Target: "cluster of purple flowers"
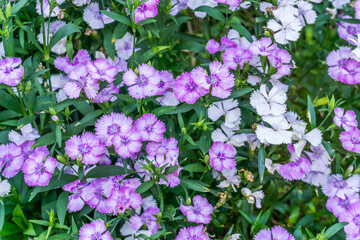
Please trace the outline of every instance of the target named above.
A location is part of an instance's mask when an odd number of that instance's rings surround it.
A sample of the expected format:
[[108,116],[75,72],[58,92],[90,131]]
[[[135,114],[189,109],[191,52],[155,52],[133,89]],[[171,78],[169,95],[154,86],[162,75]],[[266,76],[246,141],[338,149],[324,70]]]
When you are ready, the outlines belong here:
[[254,239],[255,240],[295,240],[294,236],[293,236],[286,231],[283,227],[279,226],[274,226],[273,228],[269,229],[263,229],[257,233]]
[[24,174],[24,181],[30,186],[47,186],[57,165],[57,161],[49,155],[49,150],[45,147],[32,148],[35,139],[39,137],[36,130],[32,128],[30,124],[21,127],[21,134],[14,131],[9,132],[9,138],[11,143],[0,145],[0,167],[1,175],[6,178],[12,178],[21,170]]

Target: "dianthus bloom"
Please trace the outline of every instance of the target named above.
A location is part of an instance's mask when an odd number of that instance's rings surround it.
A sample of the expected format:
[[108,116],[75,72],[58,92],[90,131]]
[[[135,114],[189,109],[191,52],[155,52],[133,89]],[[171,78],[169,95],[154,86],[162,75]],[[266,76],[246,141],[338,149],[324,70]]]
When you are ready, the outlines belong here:
[[276,49],[270,52],[272,53],[269,55],[268,56],[269,62],[273,67],[277,68],[277,74],[282,75],[289,75],[290,73],[291,65],[289,64],[291,60],[291,55],[284,49]]
[[120,157],[127,158],[140,151],[142,146],[141,137],[137,130],[134,129],[134,126],[129,133],[121,133],[114,136],[112,140],[115,150]]
[[66,73],[66,74],[70,74],[72,71],[76,70],[80,67],[85,66],[88,62],[92,61],[91,60],[90,56],[87,50],[81,49],[80,49],[70,62],[68,55],[67,56],[61,57],[57,57],[54,62],[56,68]]
[[40,137],[36,129],[33,128],[30,123],[29,123],[20,128],[21,134],[20,134],[15,131],[14,130],[10,131],[8,136],[10,141],[14,142],[15,143],[19,146],[23,144],[28,141],[33,141],[38,138]]
[[233,48],[226,50],[222,56],[225,67],[226,66],[230,69],[236,70],[239,65],[242,69],[244,65],[244,64],[250,61],[253,57],[252,53],[248,50],[243,48],[237,47],[239,48]]
[[215,0],[216,2],[225,4],[230,6],[235,7],[239,6],[239,4],[243,1],[241,0]]
[[220,41],[221,41],[221,44],[212,39],[208,41],[207,46],[206,44],[206,49],[208,50],[210,54],[215,54],[215,53],[220,51],[224,51],[231,48],[236,48],[237,46],[237,44],[233,41],[226,37],[222,37]]
[[305,157],[301,157],[295,161],[292,161],[279,167],[279,168],[278,172],[286,179],[291,181],[294,180],[299,180],[304,178],[307,173],[311,170],[311,162]]
[[17,67],[21,64],[21,59],[19,58],[13,58],[9,57],[2,60],[0,62],[0,83],[2,83],[9,86],[15,86],[19,84],[24,73],[24,69],[21,65],[18,69]]
[[79,97],[82,90],[84,90],[86,95],[89,99],[95,98],[97,94],[99,89],[99,84],[93,79],[91,77],[88,73],[88,72],[85,66],[83,66],[71,72],[69,76],[71,80],[65,83],[64,87],[64,91],[69,98],[74,99],[72,98],[77,98]]
[[271,52],[277,48],[275,44],[273,44],[271,39],[269,38],[262,38],[259,40],[254,42],[250,45],[249,50],[253,55],[267,56],[271,54]]
[[128,89],[129,93],[133,98],[140,99],[147,97],[155,96],[158,90],[157,87],[160,81],[159,72],[153,67],[146,64],[143,64],[138,67],[139,76],[131,68],[124,73],[123,78],[125,85],[129,87]]
[[339,81],[348,84],[355,84],[360,83],[360,63],[355,60],[350,58],[353,51],[348,47],[340,47],[339,49],[331,52],[326,59],[326,62],[329,67],[328,72],[331,78],[333,78],[335,81]]
[[9,194],[11,190],[11,186],[8,181],[8,180],[5,179],[3,180],[0,179],[0,198],[1,198]]
[[83,190],[83,188],[88,184],[83,183],[79,180],[75,180],[74,182],[68,184],[63,187],[63,190],[72,193],[69,195],[67,209],[70,212],[75,212],[79,211],[84,207],[85,203],[83,199],[81,197]]
[[349,196],[345,196],[345,199],[344,199],[337,197],[330,197],[327,202],[326,205],[327,209],[333,213],[336,217],[339,217],[345,213],[348,209],[349,204],[355,203],[360,201],[358,193],[356,193],[354,194]]
[[232,169],[235,167],[236,163],[234,158],[236,154],[236,150],[232,145],[220,142],[214,142],[212,146],[209,151],[210,163],[210,164],[215,170],[222,171],[225,169]]
[[139,23],[138,22],[146,19],[155,17],[156,16],[158,12],[157,7],[158,2],[159,4],[159,0],[148,0],[136,8],[135,13],[135,23]]
[[134,124],[134,128],[138,131],[141,136],[141,140],[144,141],[149,141],[160,142],[163,138],[163,134],[166,130],[165,124],[161,121],[157,119],[155,115],[148,113],[145,114],[140,117],[142,118],[137,119]]
[[274,226],[271,230],[269,229],[263,229],[257,233],[254,239],[255,240],[294,240],[296,239],[283,228],[284,227],[278,226]]
[[69,157],[73,160],[81,160],[82,163],[91,165],[96,163],[100,161],[101,155],[105,153],[105,148],[98,138],[94,133],[86,132],[80,136],[73,136],[66,142],[65,151]]
[[126,117],[124,114],[120,113],[112,113],[109,115],[104,115],[96,122],[95,127],[96,134],[101,141],[107,146],[111,146],[113,137],[118,134],[125,134],[129,133],[132,129],[132,125],[133,121],[130,117]]
[[358,126],[358,122],[357,122],[355,113],[351,110],[349,110],[345,112],[343,108],[339,108],[339,107],[334,109],[335,114],[334,119],[333,118],[335,124],[339,127],[342,127],[346,130],[344,131],[349,131]]
[[342,143],[344,149],[352,152],[359,153],[360,153],[360,130],[356,128],[354,128],[349,131],[345,131],[341,133],[339,138]]
[[208,77],[204,69],[200,67],[197,68],[192,70],[190,73],[186,72],[181,75],[177,80],[175,86],[176,91],[174,92],[177,99],[178,99],[189,104],[193,104],[202,96],[206,95],[209,91],[209,87],[207,81]]
[[212,89],[211,94],[216,97],[222,98],[226,98],[230,95],[232,87],[234,86],[235,82],[235,78],[233,74],[229,72],[229,69],[217,61],[213,61],[215,62],[210,63],[209,67],[210,71],[210,78],[208,78],[208,82],[212,85]]
[[193,197],[193,202],[194,206],[189,206],[181,205],[180,208],[181,212],[186,216],[188,221],[198,223],[209,224],[211,220],[211,215],[213,212],[213,208],[206,198],[202,197],[198,195]]
[[25,162],[22,168],[22,170],[24,173],[24,179],[26,183],[30,186],[47,186],[55,169],[57,165],[57,161],[53,158],[49,156],[47,152],[46,152],[39,151],[35,153],[29,156],[29,157]]
[[339,216],[339,221],[341,222],[345,222],[350,223],[344,227],[344,230],[347,235],[348,239],[357,239],[360,235],[360,226],[359,228],[360,222],[360,201],[356,201],[358,202],[351,203],[347,205],[347,209],[344,213]]
[[5,178],[11,178],[15,176],[19,171],[21,168],[23,164],[24,158],[20,147],[13,143],[11,143],[4,145],[0,145],[0,170],[3,169],[2,174]]
[[90,184],[83,188],[81,196],[84,201],[92,208],[97,208],[95,209],[101,213],[107,214],[105,213],[110,213],[109,209],[107,205],[107,200],[110,196],[110,194],[105,194],[107,193],[102,183],[108,179],[104,178],[98,178],[100,179],[96,179],[90,183]]
[[87,22],[91,28],[96,29],[100,29],[104,28],[104,25],[110,23],[114,21],[113,19],[100,12],[98,3],[91,3],[91,4],[87,6],[84,10],[83,18],[85,22]]
[[100,240],[113,240],[109,231],[107,231],[104,221],[100,219],[99,219],[87,224],[84,225],[80,228],[79,233],[79,240],[91,240],[95,239]]
[[117,73],[117,69],[113,66],[112,66],[108,60],[100,58],[92,62],[89,62],[86,67],[87,67],[88,72],[92,78],[92,79],[97,80],[106,81],[111,84],[114,80]]
[[350,177],[346,180],[344,180],[342,175],[340,174],[336,174],[329,177],[328,176],[327,182],[324,183],[322,187],[323,193],[329,197],[333,197],[336,196],[344,200],[346,196],[350,196],[356,193],[360,190],[360,179],[359,175],[354,175]]
[[191,239],[198,240],[210,240],[210,239],[204,231],[203,229],[203,225],[197,225],[199,226],[184,228],[182,228],[179,232],[175,240],[187,240]]

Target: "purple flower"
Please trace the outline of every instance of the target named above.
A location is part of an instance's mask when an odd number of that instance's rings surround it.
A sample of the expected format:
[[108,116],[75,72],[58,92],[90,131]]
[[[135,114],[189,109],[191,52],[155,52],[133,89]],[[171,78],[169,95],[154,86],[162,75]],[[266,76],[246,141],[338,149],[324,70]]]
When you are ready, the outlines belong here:
[[340,134],[339,138],[342,143],[344,149],[352,152],[359,153],[360,153],[360,130],[356,128],[353,128],[353,129],[349,131],[345,131]]
[[99,4],[97,3],[91,3],[91,4],[87,6],[84,10],[83,18],[85,22],[87,22],[92,29],[100,29],[104,28],[104,25],[110,23],[114,21],[113,19],[108,17],[104,14],[99,12]]
[[336,81],[340,81],[344,83],[351,84],[355,84],[360,83],[360,73],[359,66],[360,68],[360,63],[355,60],[350,58],[353,51],[348,47],[340,47],[339,49],[330,53],[326,59],[327,64],[329,67],[328,72],[331,78],[332,78]]
[[249,50],[243,48],[237,47],[238,48],[233,48],[226,50],[222,56],[225,67],[226,66],[230,69],[236,70],[239,65],[242,69],[244,65],[244,64],[250,61],[253,57],[253,56]]
[[237,46],[237,44],[226,37],[222,37],[221,40],[221,44],[220,44],[214,40],[213,39],[209,40],[206,46],[206,48],[209,52],[211,54],[215,54],[215,53],[220,51],[224,51],[231,48],[236,48]]
[[327,202],[326,205],[327,209],[332,212],[335,216],[339,218],[342,215],[347,212],[349,204],[352,204],[357,202],[360,201],[359,196],[356,192],[355,194],[349,196],[345,196],[345,199],[344,199],[337,197],[330,197]]
[[[134,43],[134,36],[127,32],[121,39],[117,39],[115,42],[115,47],[118,57],[123,60],[127,60],[131,57],[133,53]],[[139,49],[135,49],[136,52]]]
[[189,104],[193,104],[202,96],[206,95],[209,91],[208,81],[208,77],[204,69],[200,67],[192,70],[190,73],[186,72],[181,75],[177,80],[175,86],[175,97],[179,100],[185,102]]
[[83,188],[87,185],[79,180],[75,180],[74,182],[68,184],[63,187],[63,190],[71,193],[71,194],[68,199],[68,201],[67,210],[70,212],[75,212],[79,211],[84,207],[85,203],[83,199],[81,197],[83,190]]
[[329,177],[322,187],[322,192],[329,197],[334,197],[336,196],[342,199],[346,199],[346,196],[350,196],[356,193],[360,190],[360,179],[359,175],[354,175],[350,177],[346,180],[344,180],[342,175],[340,174],[334,174]]
[[210,76],[209,81],[212,85],[212,90],[211,92],[212,96],[218,97],[223,99],[228,97],[230,95],[232,87],[235,85],[235,78],[233,74],[229,72],[228,68],[217,61],[213,61],[215,62],[210,63],[209,67],[210,71]]
[[109,115],[104,115],[96,122],[95,127],[96,134],[99,139],[107,146],[111,146],[113,137],[118,134],[126,134],[132,131],[132,125],[133,121],[130,117],[126,117],[124,114],[120,113],[112,113]]
[[213,212],[213,208],[206,198],[204,198],[198,195],[197,195],[193,197],[193,205],[195,206],[189,206],[181,205],[180,208],[181,212],[186,216],[188,221],[198,223],[209,224],[211,220],[211,215]]
[[311,162],[305,157],[301,157],[296,160],[280,166],[278,172],[286,179],[291,181],[294,180],[299,180],[304,178],[307,173],[311,170]]
[[346,131],[350,131],[358,126],[358,122],[357,122],[355,113],[351,110],[349,110],[345,112],[343,108],[339,108],[339,107],[334,109],[335,114],[334,119],[333,118],[335,124],[339,127],[343,127],[345,130]]
[[156,16],[158,11],[157,9],[157,5],[159,2],[159,0],[149,0],[137,7],[135,11],[135,23],[139,23],[138,22],[146,19],[155,17]]
[[[351,41],[348,39],[360,33],[360,24],[355,24],[343,22],[340,22],[338,25],[338,31],[339,37],[347,41],[351,44],[355,44]],[[341,18],[346,19],[350,19],[353,17],[348,16],[344,16]]]
[[172,138],[168,138],[170,139],[164,139],[160,142],[152,142],[148,143],[146,147],[146,151],[148,154],[148,159],[153,162],[153,164],[157,167],[161,167],[165,165],[166,164],[168,164],[168,166],[173,166],[178,165],[179,149],[177,146],[178,143],[176,139]]
[[114,80],[117,73],[117,69],[113,66],[105,59],[100,58],[92,62],[88,62],[87,67],[88,72],[92,78],[92,79],[97,80],[106,81],[111,84]]
[[209,151],[210,163],[210,164],[215,170],[222,171],[225,169],[233,169],[236,165],[235,159],[234,158],[236,154],[236,149],[230,144],[219,142],[214,142],[212,146]]
[[0,172],[2,169],[2,175],[6,178],[11,178],[15,176],[19,171],[21,168],[23,164],[24,158],[20,147],[13,143],[11,143],[4,145],[0,145]]
[[[51,40],[54,35],[58,30],[64,26],[65,26],[66,22],[58,20],[50,22],[50,26],[48,21],[45,21],[44,26],[45,24],[44,30],[45,28],[45,40],[47,39]],[[59,55],[66,53],[66,41],[67,37],[65,37],[60,40],[51,48],[51,52],[53,52]],[[45,44],[44,41],[44,37],[43,28],[40,28],[40,32],[37,36],[37,40],[38,40],[40,44]],[[49,32],[48,30],[49,28]]]
[[142,202],[142,199],[140,194],[136,193],[135,192],[133,188],[126,187],[122,187],[120,190],[114,189],[113,190],[107,204],[111,213],[115,215],[122,213],[124,213],[126,210],[131,208],[136,209],[140,207]]
[[32,145],[34,145],[35,141],[27,141],[20,146],[21,148],[22,154],[25,160],[26,159],[30,156],[30,155],[38,152],[41,151],[49,155],[49,152],[46,146],[43,146],[35,148],[32,148],[31,149]]
[[79,231],[79,240],[91,240],[95,239],[100,240],[113,240],[113,238],[111,236],[110,232],[107,231],[104,221],[100,219],[99,219],[87,224],[86,224],[81,227]]
[[21,64],[21,59],[19,58],[14,58],[8,57],[0,61],[0,83],[2,83],[9,86],[15,86],[19,84],[24,73],[24,69],[21,65],[19,68],[15,68],[17,67]]
[[15,131],[14,130],[10,131],[8,136],[10,141],[14,142],[15,143],[19,146],[23,144],[28,141],[33,141],[38,138],[40,137],[36,129],[32,128],[31,124],[29,123],[20,128],[21,134],[20,134]]
[[268,57],[270,63],[273,67],[277,68],[277,74],[282,75],[289,75],[290,73],[291,65],[289,65],[289,64],[291,60],[291,55],[284,49],[276,49],[272,51],[271,52],[271,53]]
[[254,238],[254,240],[294,240],[296,239],[283,228],[284,227],[279,226],[275,226],[271,229],[263,229],[258,232]]
[[136,215],[134,215],[134,216],[130,218],[130,225],[134,230],[138,231],[144,224],[146,225],[148,230],[150,230],[151,234],[153,234],[157,233],[159,228],[160,228],[160,224],[156,221],[158,220],[156,216],[159,212],[160,211],[158,207],[149,207],[140,215],[142,216]]
[[158,85],[160,81],[159,72],[154,68],[146,64],[143,64],[138,67],[139,77],[131,68],[124,73],[123,78],[125,85],[129,87],[128,89],[129,93],[133,98],[140,99],[153,96],[157,93],[158,89]]
[[357,239],[360,235],[360,201],[356,201],[356,202],[348,204],[347,207],[347,211],[346,211],[338,217],[340,222],[345,222],[350,223],[344,227],[344,230],[347,235],[348,239]]
[[101,178],[93,181],[87,186],[83,188],[81,196],[84,201],[92,208],[94,208],[101,213],[110,213],[109,208],[107,205],[107,199],[111,196],[107,194],[102,184],[105,181],[107,181],[107,178]]
[[39,151],[29,156],[22,167],[22,171],[24,172],[24,179],[26,183],[30,186],[47,186],[55,169],[57,165],[57,161],[53,158],[49,156],[46,152]]
[[139,152],[141,150],[142,144],[141,140],[141,136],[138,132],[138,131],[133,128],[129,133],[122,134],[118,134],[113,137],[112,142],[114,146],[115,150],[120,157],[126,158],[130,157],[134,154]]
[[80,67],[85,66],[88,62],[92,61],[91,60],[90,56],[87,50],[81,49],[80,49],[70,62],[68,56],[61,57],[57,57],[54,62],[56,68],[66,73],[66,74],[70,74],[72,71],[76,70]]
[[356,19],[360,19],[360,2],[358,1],[356,1],[355,4],[354,9],[355,7],[355,17]]
[[90,132],[86,132],[79,136],[73,136],[68,140],[66,142],[65,151],[68,156],[73,160],[80,160],[82,163],[91,165],[96,163],[100,161],[101,155],[105,153],[105,148],[97,136]]
[[97,94],[99,89],[99,84],[94,80],[91,77],[88,73],[86,69],[87,68],[83,66],[71,72],[69,76],[71,80],[65,83],[64,90],[64,91],[69,98],[77,98],[80,96],[81,90],[84,90],[86,95],[89,99],[95,98]]
[[254,42],[250,45],[249,50],[253,55],[267,56],[271,54],[271,52],[277,48],[276,45],[277,44],[273,44],[271,39],[269,38],[262,38],[259,40]]
[[149,141],[160,142],[163,138],[163,134],[166,130],[165,124],[161,121],[157,119],[155,115],[148,113],[145,114],[140,117],[142,118],[137,119],[134,124],[134,127],[136,131],[140,134],[142,142],[143,141]]
[[94,103],[102,102],[102,103],[110,101],[115,101],[116,99],[116,97],[112,94],[118,94],[119,92],[119,87],[118,87],[113,84],[109,84],[108,86],[100,91],[93,100]]
[[216,2],[228,5],[232,7],[236,7],[239,6],[242,1],[243,0],[215,0]]
[[197,226],[185,228],[182,228],[179,232],[175,239],[176,240],[187,240],[191,239],[196,240],[210,240],[210,239],[204,231],[203,229],[203,225],[199,225]]

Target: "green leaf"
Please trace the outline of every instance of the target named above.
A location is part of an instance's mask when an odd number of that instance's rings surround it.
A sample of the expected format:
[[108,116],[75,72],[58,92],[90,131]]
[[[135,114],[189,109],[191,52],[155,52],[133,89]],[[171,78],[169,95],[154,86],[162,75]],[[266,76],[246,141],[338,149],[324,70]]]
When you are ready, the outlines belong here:
[[202,184],[205,184],[199,181],[193,180],[192,180],[181,178],[181,182],[180,184],[190,189],[200,192],[209,192],[209,189]]
[[24,26],[21,26],[22,29],[27,32],[28,40],[34,44],[36,48],[42,52],[43,54],[44,50],[43,49],[38,42],[35,37],[33,30],[28,26],[22,25]]
[[62,144],[62,134],[61,127],[58,123],[56,126],[56,140],[59,147],[61,148]]
[[230,97],[229,95],[229,99],[236,98],[237,98],[246,94],[254,90],[252,89],[254,88],[249,87],[245,87],[237,90],[234,90],[232,91]]
[[316,126],[316,119],[315,110],[312,102],[310,96],[307,96],[307,105],[308,117],[310,122],[311,128],[315,128]]
[[179,168],[179,166],[170,166],[172,167],[167,167],[165,170],[164,175],[166,175],[176,172]]
[[239,211],[244,218],[251,224],[253,224],[253,220],[249,217],[251,216],[249,216],[245,213],[240,210]]
[[67,24],[60,28],[54,35],[51,39],[49,45],[49,49],[51,50],[54,46],[57,43],[62,39],[70,35],[71,34],[78,32],[81,32],[79,27],[74,24],[70,23],[67,23]]
[[100,109],[99,110],[93,111],[86,114],[76,125],[76,126],[82,124],[86,123],[96,118],[102,114],[104,113],[104,111]]
[[59,222],[62,226],[64,223],[67,210],[67,208],[69,193],[67,192],[62,192],[59,196],[56,203],[56,210],[59,221]]
[[91,170],[86,174],[86,178],[101,178],[105,177],[114,176],[128,174],[130,174],[134,172],[130,170],[123,167],[111,165],[99,165],[101,166],[97,166]]
[[223,14],[217,9],[213,8],[209,6],[201,6],[197,8],[193,11],[204,12],[206,13],[210,16],[224,23],[226,19],[225,18]]
[[23,8],[25,4],[26,4],[28,0],[21,0],[18,2],[13,6],[11,15],[14,15],[12,16],[16,15],[19,10],[21,10],[21,8]]
[[37,147],[50,145],[55,143],[56,141],[56,136],[55,132],[51,132],[49,133],[44,135],[37,140],[36,141],[34,145],[33,144],[32,148],[36,148]]
[[62,187],[67,184],[72,182],[78,179],[78,177],[74,175],[66,174],[62,174],[60,177],[60,179],[57,175],[53,175],[48,185],[46,186],[39,186],[34,188],[33,192],[31,192],[29,200],[30,201],[39,193]]
[[265,147],[263,146],[261,146],[259,150],[258,157],[258,167],[260,179],[261,184],[262,183],[264,178],[265,166]]
[[302,240],[302,230],[300,225],[295,231],[294,234],[295,239],[298,240]]
[[205,171],[205,167],[202,164],[198,163],[192,163],[194,164],[189,164],[185,166],[184,166],[182,170],[184,170],[190,172],[203,172]]
[[330,145],[329,143],[324,140],[322,140],[322,144],[330,156],[333,156],[334,152],[334,151]]
[[109,17],[115,20],[128,26],[131,26],[131,22],[129,18],[121,15],[115,12],[112,12],[104,10],[100,10],[100,12]]
[[345,227],[348,223],[344,222],[339,222],[341,223],[337,223],[328,228],[325,233],[325,238],[328,239],[334,235],[339,231]]
[[335,21],[339,22],[343,22],[353,24],[360,24],[360,20],[359,19],[343,18],[335,18]]
[[28,228],[28,222],[22,210],[22,209],[18,203],[15,208],[14,208],[12,220],[14,223],[24,231]]
[[3,201],[0,201],[0,232],[3,227],[5,220],[5,207]]
[[232,22],[231,27],[234,29],[241,35],[239,36],[244,36],[249,42],[253,42],[253,41],[252,37],[250,33],[245,27],[238,23],[233,23]]
[[147,181],[143,183],[137,188],[135,192],[140,194],[145,192],[151,188],[155,183],[155,180],[151,180]]
[[[18,226],[11,222],[6,222],[3,227],[1,231],[0,232],[0,236],[4,237],[5,236],[9,236],[22,232],[22,231]],[[11,239],[10,237],[9,239]]]
[[8,94],[4,91],[0,91],[0,105],[7,109],[11,110],[15,112],[21,113],[20,106],[17,100],[12,96]]

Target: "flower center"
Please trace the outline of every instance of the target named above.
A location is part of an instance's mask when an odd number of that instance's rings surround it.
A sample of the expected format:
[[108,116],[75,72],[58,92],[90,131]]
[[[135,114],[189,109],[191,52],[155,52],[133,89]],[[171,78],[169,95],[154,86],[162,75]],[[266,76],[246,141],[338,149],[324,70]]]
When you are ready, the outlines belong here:
[[121,128],[118,124],[113,124],[108,127],[108,131],[107,131],[109,135],[113,135],[120,132]]
[[80,153],[81,152],[83,154],[88,154],[86,153],[90,152],[91,149],[90,148],[87,144],[80,144],[78,149]]

